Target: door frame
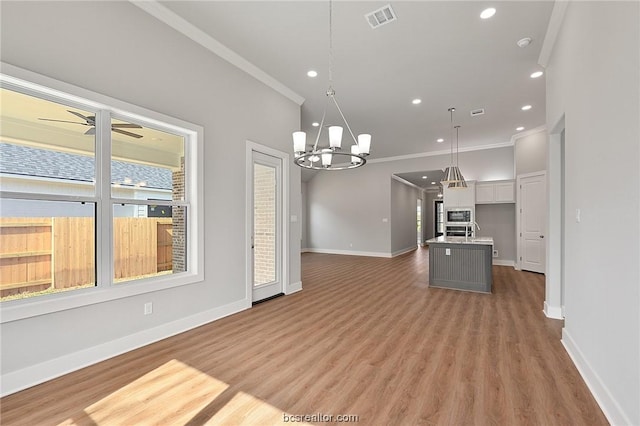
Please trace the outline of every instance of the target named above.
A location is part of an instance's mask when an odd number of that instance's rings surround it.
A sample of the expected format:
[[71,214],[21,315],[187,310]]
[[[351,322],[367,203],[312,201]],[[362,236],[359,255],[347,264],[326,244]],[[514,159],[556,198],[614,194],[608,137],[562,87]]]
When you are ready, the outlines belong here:
[[289,282],[289,233],[290,199],[289,154],[249,140],[247,139],[245,153],[245,269],[245,299],[248,308],[252,306],[253,284],[252,242],[251,237],[253,226],[253,213],[251,208],[253,200],[253,151],[281,159],[281,178],[282,192],[280,209],[282,214],[280,219],[281,239],[279,257],[281,261],[280,269],[281,273],[281,287],[280,292],[287,294],[286,290]]
[[[515,269],[522,270],[521,266],[522,264],[522,247],[521,224],[521,210],[522,206],[521,197],[521,179],[536,176],[542,176],[545,186],[547,185],[546,178],[546,170],[543,170],[535,172],[518,175],[516,178],[516,191],[517,195],[516,200],[516,232],[517,248],[516,265]],[[544,214],[544,223],[542,227],[546,232],[548,219],[547,206],[545,206],[543,210]],[[546,271],[546,254],[548,250],[547,238],[544,240],[545,252],[545,273]],[[548,206],[548,201],[545,194],[545,200]]]

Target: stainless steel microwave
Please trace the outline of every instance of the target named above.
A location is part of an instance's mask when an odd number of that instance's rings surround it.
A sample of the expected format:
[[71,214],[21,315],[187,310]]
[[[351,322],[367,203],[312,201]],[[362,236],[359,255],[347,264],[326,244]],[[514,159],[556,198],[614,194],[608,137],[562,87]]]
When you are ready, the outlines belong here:
[[468,224],[474,222],[473,209],[469,208],[455,208],[446,210],[446,222],[454,224],[458,223],[462,224],[463,223]]

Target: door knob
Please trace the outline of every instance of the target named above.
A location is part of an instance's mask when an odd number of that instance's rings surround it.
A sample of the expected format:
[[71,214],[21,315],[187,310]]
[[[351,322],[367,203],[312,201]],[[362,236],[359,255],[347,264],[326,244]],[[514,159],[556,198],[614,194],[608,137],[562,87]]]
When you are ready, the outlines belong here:
[[543,238],[544,238],[544,235],[541,235],[538,237]]

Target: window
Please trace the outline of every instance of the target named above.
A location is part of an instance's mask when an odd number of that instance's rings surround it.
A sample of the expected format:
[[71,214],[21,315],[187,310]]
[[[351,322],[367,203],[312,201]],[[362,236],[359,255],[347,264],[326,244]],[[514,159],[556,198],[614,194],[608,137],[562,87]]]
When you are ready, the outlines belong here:
[[[38,86],[0,74],[0,299],[2,308],[27,305],[31,300],[59,300],[69,294],[88,294],[96,291],[106,300],[192,282],[202,279],[202,242],[198,239],[200,175],[197,152],[200,148],[201,128],[164,116],[160,122],[148,111],[149,117],[117,107]],[[119,101],[107,99],[112,104],[123,105]],[[134,110],[140,108],[124,104]]]

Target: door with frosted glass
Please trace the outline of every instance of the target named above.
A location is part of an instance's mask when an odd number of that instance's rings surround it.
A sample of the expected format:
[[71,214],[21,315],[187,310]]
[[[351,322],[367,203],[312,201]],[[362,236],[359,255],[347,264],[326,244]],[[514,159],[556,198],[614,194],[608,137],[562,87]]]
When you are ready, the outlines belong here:
[[282,267],[281,251],[282,243],[282,213],[281,209],[282,203],[282,163],[280,159],[253,150],[252,157],[252,185],[251,210],[253,215],[251,236],[252,288],[252,301],[258,301],[282,293],[282,281],[281,277]]

